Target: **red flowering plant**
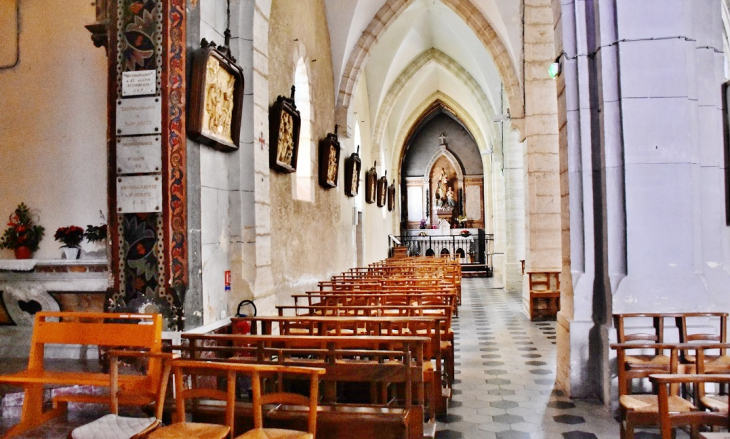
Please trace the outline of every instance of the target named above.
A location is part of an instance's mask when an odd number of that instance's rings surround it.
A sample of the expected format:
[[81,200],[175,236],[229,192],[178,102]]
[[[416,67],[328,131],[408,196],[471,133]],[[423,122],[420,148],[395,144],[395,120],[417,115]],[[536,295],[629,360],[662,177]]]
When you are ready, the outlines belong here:
[[61,247],[74,248],[79,248],[79,246],[84,237],[84,230],[80,227],[72,225],[71,226],[58,228],[54,235],[54,239],[65,244]]
[[4,232],[2,238],[0,238],[0,248],[12,249],[16,249],[20,247],[27,247],[33,252],[38,251],[39,243],[44,236],[45,228],[34,223],[37,221],[37,216],[33,215],[30,210],[24,203],[20,203],[13,213],[9,216],[8,228]]

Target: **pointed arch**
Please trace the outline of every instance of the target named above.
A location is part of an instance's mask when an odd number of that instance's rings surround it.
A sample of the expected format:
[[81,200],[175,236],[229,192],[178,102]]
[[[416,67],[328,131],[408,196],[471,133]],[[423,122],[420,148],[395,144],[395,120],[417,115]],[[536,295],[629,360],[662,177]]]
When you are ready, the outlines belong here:
[[439,149],[431,158],[426,166],[424,176],[424,180],[428,182],[431,169],[432,169],[435,164],[441,157],[445,157],[455,170],[457,175],[457,180],[462,183],[464,179],[464,173],[463,166],[452,152],[446,148],[443,144]]
[[[432,48],[419,55],[410,65],[405,68],[391,86],[378,110],[374,126],[372,146],[372,151],[378,151],[381,146],[386,124],[401,92],[411,79],[431,63],[435,63],[454,75],[461,83],[465,85],[476,98],[478,103],[486,118],[487,122],[488,135],[493,145],[497,140],[498,129],[493,121],[494,112],[485,93],[471,74],[452,58],[440,50]],[[457,119],[462,118],[454,113]],[[474,133],[476,132],[470,129]]]
[[[419,106],[412,112],[395,137],[392,149],[391,164],[391,171],[399,180],[401,177],[401,165],[406,149],[406,144],[408,140],[412,135],[419,122],[438,109],[443,109],[449,113],[465,127],[473,136],[481,153],[486,153],[489,149],[486,141],[486,137],[470,114],[457,102],[447,95],[442,92],[438,91],[425,98]],[[489,167],[484,167],[485,178],[489,176]]]
[[[519,129],[519,121],[524,118],[524,110],[523,93],[520,80],[515,66],[510,57],[506,46],[482,12],[469,0],[439,0],[454,11],[475,34],[492,56],[504,84],[504,88],[511,112],[513,125]],[[413,0],[388,0],[375,15],[361,35],[349,57],[341,78],[337,101],[337,110],[340,117],[344,116],[349,108],[353,90],[373,45],[377,40],[398,18]]]

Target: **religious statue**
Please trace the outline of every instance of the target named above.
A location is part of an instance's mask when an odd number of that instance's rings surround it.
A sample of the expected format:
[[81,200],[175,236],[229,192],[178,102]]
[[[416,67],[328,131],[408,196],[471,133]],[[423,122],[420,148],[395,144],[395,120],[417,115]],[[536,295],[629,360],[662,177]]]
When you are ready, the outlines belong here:
[[435,196],[436,200],[435,205],[440,208],[445,207],[447,202],[447,192],[448,178],[445,170],[442,166],[441,174],[437,182],[437,186]]
[[455,205],[453,188],[449,187],[446,194],[446,202],[445,204],[449,207],[453,208]]

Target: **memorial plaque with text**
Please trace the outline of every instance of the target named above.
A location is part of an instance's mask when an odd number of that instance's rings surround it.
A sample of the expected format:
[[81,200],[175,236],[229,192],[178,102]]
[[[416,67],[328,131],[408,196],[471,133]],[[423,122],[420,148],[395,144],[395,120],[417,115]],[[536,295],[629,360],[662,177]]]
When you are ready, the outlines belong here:
[[129,176],[117,177],[117,209],[118,213],[140,213],[161,212],[162,204],[162,180],[160,175],[155,175],[151,176]]
[[117,100],[116,125],[116,134],[121,136],[128,135],[155,134],[161,133],[161,101],[159,97],[147,97],[145,98],[121,99]]
[[117,168],[117,173],[122,174],[145,173],[161,172],[161,136],[121,137],[117,138],[116,158]]
[[122,96],[126,97],[146,95],[151,95],[155,94],[157,90],[156,85],[156,70],[143,70],[137,71],[123,72],[122,89]]

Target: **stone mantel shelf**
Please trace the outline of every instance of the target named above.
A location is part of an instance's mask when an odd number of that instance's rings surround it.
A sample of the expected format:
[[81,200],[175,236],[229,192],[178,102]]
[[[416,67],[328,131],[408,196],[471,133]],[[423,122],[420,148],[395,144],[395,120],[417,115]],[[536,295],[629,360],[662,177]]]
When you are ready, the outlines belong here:
[[70,260],[62,259],[46,260],[36,259],[23,261],[26,265],[19,269],[17,260],[0,259],[0,291],[9,285],[28,284],[35,284],[47,291],[98,292],[106,291],[109,283],[109,274],[108,267],[109,263],[107,259],[86,259]]

